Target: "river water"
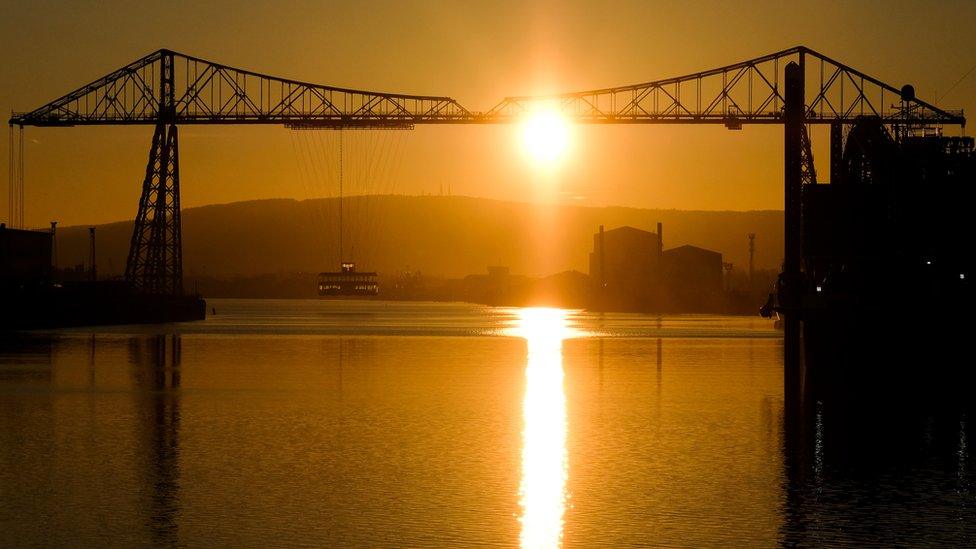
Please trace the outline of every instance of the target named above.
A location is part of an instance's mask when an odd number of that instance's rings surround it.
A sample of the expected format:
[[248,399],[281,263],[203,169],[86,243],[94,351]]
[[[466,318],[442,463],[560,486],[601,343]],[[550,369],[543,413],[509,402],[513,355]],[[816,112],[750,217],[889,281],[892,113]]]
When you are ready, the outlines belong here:
[[[0,546],[242,546],[387,547],[466,546],[538,547],[713,546],[971,544],[976,537],[976,479],[967,404],[951,404],[912,416],[895,434],[846,417],[817,406],[802,432],[791,432],[783,418],[782,339],[770,322],[750,317],[607,315],[554,309],[511,309],[452,304],[333,301],[210,300],[217,313],[198,323],[65,330],[8,336],[0,341]],[[877,435],[867,445],[854,423]]]

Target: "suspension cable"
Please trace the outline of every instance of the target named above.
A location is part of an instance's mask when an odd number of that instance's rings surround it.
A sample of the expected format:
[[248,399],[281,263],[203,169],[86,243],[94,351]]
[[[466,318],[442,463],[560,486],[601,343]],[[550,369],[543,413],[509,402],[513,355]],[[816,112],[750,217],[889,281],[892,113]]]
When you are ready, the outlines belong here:
[[339,170],[338,174],[339,178],[339,241],[339,258],[340,268],[343,261],[343,133],[341,127],[339,130],[339,157],[338,164]]
[[18,194],[19,214],[18,218],[19,226],[22,229],[26,227],[24,205],[24,182],[25,178],[24,161],[24,127],[19,125],[19,177]]
[[14,176],[14,129],[12,124],[8,125],[9,130],[8,143],[8,202],[8,222],[13,229],[14,226],[14,187],[15,183]]

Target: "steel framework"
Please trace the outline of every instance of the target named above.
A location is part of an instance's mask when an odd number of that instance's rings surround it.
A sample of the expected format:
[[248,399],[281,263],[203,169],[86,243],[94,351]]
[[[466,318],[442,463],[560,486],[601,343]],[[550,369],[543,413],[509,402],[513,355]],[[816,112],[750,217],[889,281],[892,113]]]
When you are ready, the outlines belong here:
[[[962,112],[944,110],[913,97],[903,97],[903,91],[803,46],[799,46],[723,67],[678,77],[625,86],[547,96],[513,96],[504,99],[488,111],[470,111],[450,97],[382,93],[301,82],[235,68],[167,50],[159,50],[32,111],[13,115],[11,125],[50,126],[139,124],[155,125],[162,116],[177,124],[275,124],[292,126],[361,127],[385,126],[408,127],[416,124],[509,123],[546,102],[579,123],[688,123],[723,124],[736,130],[743,124],[783,124],[785,65],[796,61],[804,73],[805,95],[811,98],[804,111],[807,124],[850,123],[861,116],[875,116],[890,124],[965,124]],[[172,112],[163,113],[161,83],[164,69],[172,71]]]
[[181,232],[177,125],[158,124],[154,133],[137,215],[134,225],[126,266],[125,277],[136,290],[153,294],[182,294],[182,245]]
[[[152,53],[32,111],[14,114],[8,124],[15,126],[151,125],[155,127],[126,268],[127,281],[142,292],[169,294],[182,293],[182,268],[177,124],[273,124],[296,128],[411,128],[418,124],[478,124],[513,123],[538,108],[556,109],[577,123],[646,124],[721,124],[735,130],[746,124],[783,124],[786,128],[787,157],[787,257],[798,250],[797,220],[790,215],[799,184],[817,182],[806,124],[831,124],[831,155],[839,150],[843,127],[863,117],[875,117],[899,132],[949,124],[965,125],[963,112],[943,110],[916,98],[912,87],[896,88],[803,46],[799,46],[724,67],[640,84],[547,96],[509,96],[487,111],[470,111],[450,97],[383,93],[315,84],[271,76],[224,65],[164,49]],[[23,180],[22,163],[8,177]]]
[[548,96],[507,97],[483,116],[489,121],[503,121],[521,116],[546,101],[577,122],[606,123],[651,123],[722,124],[737,130],[744,124],[784,124],[786,66],[792,62],[797,63],[803,76],[805,96],[813,98],[805,105],[804,118],[807,124],[851,123],[863,116],[879,117],[888,125],[943,124],[966,124],[962,112],[943,110],[916,98],[913,89],[909,95],[904,88],[897,88],[803,46],[798,46],[771,54],[703,72],[632,85]]
[[[274,77],[223,65],[167,50],[159,50],[136,61],[31,112],[14,115],[10,124],[40,126],[155,124],[162,117],[170,123],[189,124],[279,124],[299,126],[310,124],[340,127],[409,126],[414,124],[455,121],[472,117],[470,113],[449,97],[390,94],[321,85]],[[165,78],[172,88],[164,93],[162,84]]]

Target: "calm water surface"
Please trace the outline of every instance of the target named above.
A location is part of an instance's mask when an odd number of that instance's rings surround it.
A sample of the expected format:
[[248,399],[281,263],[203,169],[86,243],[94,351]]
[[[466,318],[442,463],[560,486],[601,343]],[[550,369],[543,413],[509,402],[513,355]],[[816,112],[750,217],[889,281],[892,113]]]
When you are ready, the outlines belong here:
[[966,544],[976,538],[976,507],[970,427],[965,409],[951,406],[907,422],[897,450],[851,436],[851,418],[818,408],[808,427],[794,433],[783,426],[782,341],[770,323],[757,318],[692,316],[668,317],[418,303],[211,300],[218,314],[198,323],[67,330],[0,339],[0,546],[467,546],[542,547],[707,546]]

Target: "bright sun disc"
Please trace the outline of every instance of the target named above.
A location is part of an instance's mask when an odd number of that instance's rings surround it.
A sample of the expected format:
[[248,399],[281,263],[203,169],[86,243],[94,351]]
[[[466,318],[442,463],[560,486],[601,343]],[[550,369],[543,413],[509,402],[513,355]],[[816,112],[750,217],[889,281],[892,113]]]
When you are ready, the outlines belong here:
[[569,143],[569,126],[564,117],[557,112],[549,110],[541,110],[532,114],[526,121],[523,128],[523,141],[526,151],[531,158],[538,163],[546,165],[551,165],[560,158],[565,151]]

